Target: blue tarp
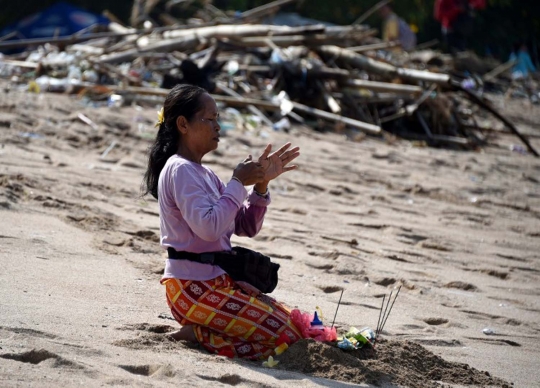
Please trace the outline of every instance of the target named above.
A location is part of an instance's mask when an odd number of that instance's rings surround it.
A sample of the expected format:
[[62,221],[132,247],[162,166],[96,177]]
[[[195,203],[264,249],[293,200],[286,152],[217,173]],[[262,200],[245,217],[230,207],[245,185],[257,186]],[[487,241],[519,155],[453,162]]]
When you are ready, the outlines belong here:
[[9,26],[0,32],[0,37],[5,36],[13,32],[18,34],[9,40],[27,39],[44,38],[56,36],[68,36],[96,24],[107,26],[110,22],[106,17],[91,13],[85,10],[66,3],[60,2],[38,13],[26,17],[20,21]]

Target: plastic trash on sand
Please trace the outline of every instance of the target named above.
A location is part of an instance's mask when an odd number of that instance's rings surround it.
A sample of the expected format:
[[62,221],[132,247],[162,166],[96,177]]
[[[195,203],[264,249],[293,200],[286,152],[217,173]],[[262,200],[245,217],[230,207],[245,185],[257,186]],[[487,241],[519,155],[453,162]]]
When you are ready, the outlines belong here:
[[331,327],[320,325],[314,325],[313,327],[311,323],[314,322],[315,314],[303,313],[297,309],[291,310],[291,319],[295,326],[299,329],[302,334],[303,338],[311,338],[317,341],[323,342],[327,342],[336,341],[337,337],[336,327]]
[[291,128],[291,124],[288,118],[286,117],[284,117],[272,125],[273,129],[276,131],[284,130],[285,131]]
[[353,350],[362,348],[365,345],[373,346],[375,342],[375,334],[371,328],[367,327],[360,330],[355,327],[351,327],[347,333],[342,337],[338,338],[337,346],[341,349],[348,350]]

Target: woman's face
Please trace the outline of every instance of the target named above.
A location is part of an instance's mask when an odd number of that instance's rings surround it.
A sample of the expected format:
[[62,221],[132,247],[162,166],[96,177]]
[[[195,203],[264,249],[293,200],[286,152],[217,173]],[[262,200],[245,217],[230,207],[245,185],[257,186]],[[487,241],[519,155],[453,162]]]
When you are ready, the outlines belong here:
[[200,101],[202,109],[194,115],[190,122],[186,124],[187,132],[182,134],[182,142],[188,146],[191,151],[201,155],[201,156],[211,151],[215,150],[218,146],[220,136],[219,132],[220,128],[218,121],[219,113],[215,101],[210,95],[206,93],[200,96]]

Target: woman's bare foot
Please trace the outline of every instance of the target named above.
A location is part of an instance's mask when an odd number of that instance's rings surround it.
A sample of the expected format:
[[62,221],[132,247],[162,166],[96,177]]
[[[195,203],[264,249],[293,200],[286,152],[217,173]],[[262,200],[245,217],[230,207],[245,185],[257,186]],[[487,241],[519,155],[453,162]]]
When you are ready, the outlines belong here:
[[180,330],[173,332],[167,335],[173,340],[178,341],[198,342],[197,341],[191,325],[184,325]]

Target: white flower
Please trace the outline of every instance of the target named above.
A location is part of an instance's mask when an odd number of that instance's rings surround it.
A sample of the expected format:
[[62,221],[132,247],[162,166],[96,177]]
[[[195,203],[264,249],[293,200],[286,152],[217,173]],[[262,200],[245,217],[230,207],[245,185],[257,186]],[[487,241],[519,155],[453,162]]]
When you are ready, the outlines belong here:
[[182,309],[184,310],[188,310],[189,306],[188,305],[185,301],[181,300],[180,300],[179,304]]

